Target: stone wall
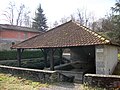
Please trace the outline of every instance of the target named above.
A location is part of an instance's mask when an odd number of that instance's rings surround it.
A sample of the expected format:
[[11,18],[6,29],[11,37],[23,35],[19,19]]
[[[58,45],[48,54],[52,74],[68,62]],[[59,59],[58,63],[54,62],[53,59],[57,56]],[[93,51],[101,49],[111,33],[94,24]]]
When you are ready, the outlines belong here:
[[61,73],[54,71],[43,70],[33,69],[24,68],[14,67],[0,65],[0,72],[5,73],[11,74],[17,76],[23,77],[24,78],[29,79],[40,82],[44,83],[48,82],[46,83],[51,82],[58,82],[62,81],[62,82],[66,81],[70,82],[74,80],[70,80],[72,79],[66,76],[61,74]]
[[116,90],[120,89],[120,76],[114,75],[106,75],[92,74],[85,74],[84,77],[84,84],[91,85],[89,86],[97,87],[106,88],[108,90]]

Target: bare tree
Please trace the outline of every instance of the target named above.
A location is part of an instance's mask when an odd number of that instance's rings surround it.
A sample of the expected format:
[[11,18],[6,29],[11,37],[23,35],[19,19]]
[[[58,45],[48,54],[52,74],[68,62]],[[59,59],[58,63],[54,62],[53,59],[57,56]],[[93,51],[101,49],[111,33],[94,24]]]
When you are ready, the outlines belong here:
[[19,10],[17,10],[18,14],[16,21],[16,25],[18,25],[20,21],[20,25],[20,27],[22,23],[21,18],[22,20],[22,16],[25,6],[24,4],[21,4],[19,8]]
[[87,10],[82,11],[82,10],[77,9],[78,21],[81,23],[79,24],[86,25],[87,26],[90,18],[92,18],[87,14]]
[[57,27],[59,25],[57,21],[56,20],[53,24],[53,27]]
[[78,16],[78,18],[77,21],[81,22],[79,23],[83,25],[84,23],[84,19],[83,12],[82,12],[78,9],[77,8],[78,14],[77,12]]
[[87,10],[83,10],[77,9],[77,11],[76,16],[77,14],[76,21],[77,21],[82,25],[84,25],[90,28],[92,28],[92,24],[94,21],[94,19],[95,17],[93,13],[88,13]]
[[75,19],[74,15],[71,14],[70,17],[71,20],[75,21]]
[[24,22],[25,26],[30,27],[31,27],[31,19],[29,13],[30,15],[30,11],[29,11],[25,13],[24,14]]
[[13,22],[14,18],[14,13],[15,3],[13,2],[9,2],[9,5],[6,11],[5,10],[3,14],[6,18],[6,22],[7,20],[12,26],[13,24],[14,20]]
[[69,17],[64,17],[62,18],[61,18],[60,22],[62,23],[66,23],[69,19]]
[[6,18],[6,22],[7,20],[11,25],[15,25],[13,24],[20,26],[24,25],[27,26],[25,25],[29,26],[30,24],[30,15],[29,17],[30,12],[31,11],[27,10],[24,4],[22,4],[18,7],[16,6],[14,2],[10,2],[8,7],[7,10],[3,12],[3,14]]

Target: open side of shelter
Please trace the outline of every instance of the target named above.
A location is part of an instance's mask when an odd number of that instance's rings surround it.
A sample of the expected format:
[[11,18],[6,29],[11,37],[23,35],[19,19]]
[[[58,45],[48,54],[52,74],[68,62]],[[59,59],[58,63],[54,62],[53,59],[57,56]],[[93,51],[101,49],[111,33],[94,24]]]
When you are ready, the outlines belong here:
[[[85,73],[104,74],[112,74],[113,71],[118,61],[117,58],[117,54],[118,54],[117,50],[118,44],[114,43],[111,41],[100,35],[95,32],[92,31],[86,27],[83,26],[73,21],[69,21],[69,22],[63,24],[50,30],[47,32],[41,35],[38,35],[22,42],[18,44],[12,46],[13,49],[17,49],[18,55],[18,59],[19,67],[21,64],[21,54],[24,49],[41,49],[44,55],[44,58],[47,63],[47,56],[49,51],[50,57],[50,70],[56,70],[61,73],[62,73],[67,76],[74,76],[76,80],[82,80],[83,76]],[[65,49],[68,48],[70,49],[70,62],[63,65],[55,66],[54,68],[54,54],[56,50],[59,50],[60,65],[61,63],[64,49]]]

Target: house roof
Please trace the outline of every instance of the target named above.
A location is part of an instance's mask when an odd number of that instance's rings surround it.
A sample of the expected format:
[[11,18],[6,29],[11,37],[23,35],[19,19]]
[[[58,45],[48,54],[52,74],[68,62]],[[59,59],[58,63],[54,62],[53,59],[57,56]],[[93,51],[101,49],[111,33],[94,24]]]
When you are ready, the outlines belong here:
[[3,30],[10,30],[21,31],[34,32],[42,32],[35,29],[32,28],[19,26],[6,24],[0,24],[0,29]]
[[86,27],[72,21],[70,21],[68,22],[63,24],[50,30],[45,33],[41,35],[36,35],[38,36],[33,37],[22,42],[11,47],[14,48],[30,48],[28,49],[33,48],[50,48],[65,47],[82,46],[91,45],[108,44],[112,44],[111,41],[92,31]]

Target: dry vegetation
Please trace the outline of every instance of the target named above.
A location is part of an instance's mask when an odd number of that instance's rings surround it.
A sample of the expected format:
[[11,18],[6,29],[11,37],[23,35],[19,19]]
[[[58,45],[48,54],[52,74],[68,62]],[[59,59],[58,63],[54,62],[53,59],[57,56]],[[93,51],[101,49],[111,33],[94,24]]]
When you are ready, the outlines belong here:
[[38,82],[32,82],[34,81],[24,79],[20,77],[15,77],[10,75],[12,74],[4,74],[0,73],[0,90],[40,90],[40,87],[47,87],[50,85],[46,84],[42,84]]
[[[60,82],[62,83],[47,84],[42,84],[39,82],[32,82],[34,81],[24,79],[20,77],[16,77],[11,75],[12,74],[6,74],[0,73],[0,90],[68,90],[69,87],[69,90],[102,90],[104,89],[96,88],[88,87],[88,86],[80,84],[69,83],[64,83]],[[72,87],[73,84],[76,86]]]
[[118,54],[118,60],[119,60],[117,65],[113,73],[115,75],[120,75],[120,54]]

